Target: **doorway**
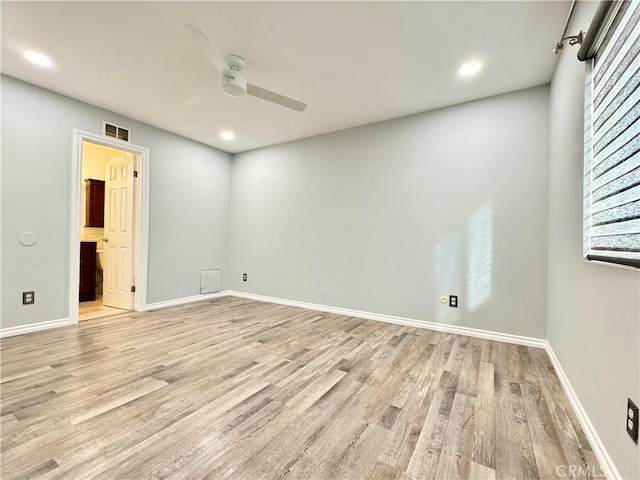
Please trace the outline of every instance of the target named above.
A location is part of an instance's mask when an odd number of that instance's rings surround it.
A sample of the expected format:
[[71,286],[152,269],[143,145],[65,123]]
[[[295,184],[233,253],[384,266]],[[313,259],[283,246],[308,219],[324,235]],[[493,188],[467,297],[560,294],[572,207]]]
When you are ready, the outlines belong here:
[[74,135],[74,155],[73,162],[70,276],[69,319],[70,323],[128,312],[144,310],[146,305],[146,279],[148,224],[148,174],[147,170],[148,150],[126,142],[75,130]]
[[82,145],[81,188],[80,274],[79,287],[79,321],[122,313],[133,309],[133,300],[130,290],[133,280],[133,258],[131,254],[133,243],[133,228],[134,205],[132,196],[136,158],[134,154],[118,149],[84,141]]

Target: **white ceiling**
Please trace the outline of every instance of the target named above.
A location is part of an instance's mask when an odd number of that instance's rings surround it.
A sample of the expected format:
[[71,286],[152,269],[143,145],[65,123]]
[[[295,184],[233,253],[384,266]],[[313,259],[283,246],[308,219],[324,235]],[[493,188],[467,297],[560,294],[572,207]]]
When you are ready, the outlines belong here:
[[[171,131],[233,153],[437,108],[550,82],[557,58],[551,52],[561,33],[570,3],[564,2],[130,2],[2,2],[2,72],[6,74]],[[247,63],[244,73],[249,82],[308,103],[308,109],[301,114],[250,96],[231,98],[217,90],[217,75],[186,31],[183,25],[192,22],[206,30],[223,55],[234,53],[243,56]],[[460,79],[455,72],[468,59],[480,59],[486,67],[475,79]],[[50,55],[55,67],[46,70],[30,64],[21,55],[30,48]],[[195,106],[184,100],[212,86]],[[220,139],[219,132],[229,128],[237,137],[231,142]]]

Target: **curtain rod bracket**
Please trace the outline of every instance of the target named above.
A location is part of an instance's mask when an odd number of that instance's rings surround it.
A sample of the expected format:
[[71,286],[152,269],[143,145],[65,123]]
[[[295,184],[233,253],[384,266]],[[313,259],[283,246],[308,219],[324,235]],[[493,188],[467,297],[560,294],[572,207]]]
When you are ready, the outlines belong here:
[[563,50],[565,41],[569,39],[569,43],[571,46],[578,45],[582,45],[585,33],[586,32],[580,31],[578,35],[564,37],[558,42],[556,46],[553,50],[553,53],[557,55]]

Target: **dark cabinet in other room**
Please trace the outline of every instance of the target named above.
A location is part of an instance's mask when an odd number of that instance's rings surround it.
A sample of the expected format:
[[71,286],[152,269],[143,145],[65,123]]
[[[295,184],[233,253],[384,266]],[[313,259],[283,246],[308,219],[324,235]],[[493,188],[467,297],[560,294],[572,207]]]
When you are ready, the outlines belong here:
[[79,302],[96,300],[96,276],[97,242],[88,242],[82,241],[80,251],[80,272],[79,295]]
[[86,179],[86,218],[85,227],[104,228],[104,210],[105,180]]

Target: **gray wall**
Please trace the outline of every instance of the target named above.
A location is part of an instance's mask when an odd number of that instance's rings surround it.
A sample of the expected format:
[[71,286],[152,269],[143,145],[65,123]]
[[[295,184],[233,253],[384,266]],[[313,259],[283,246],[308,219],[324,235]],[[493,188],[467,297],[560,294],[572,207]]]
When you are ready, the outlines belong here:
[[[223,271],[223,288],[227,287],[229,191],[231,155],[176,135],[7,77],[2,77],[2,328],[64,318],[68,317],[69,242],[79,240],[69,238],[70,223],[70,186],[73,127],[100,134],[103,119],[132,128],[132,142],[150,149],[150,226],[148,303],[198,295],[200,269],[221,267]],[[20,246],[16,238],[22,231],[34,231],[40,236],[39,244],[29,248]],[[31,306],[21,306],[21,291],[36,290],[36,304]]]
[[[535,337],[545,336],[548,154],[548,87],[539,87],[448,108],[235,155],[233,160],[230,268],[232,289],[314,303]],[[460,294],[460,309],[440,305],[441,294]],[[240,279],[244,271],[249,275],[246,283]]]
[[[588,263],[582,261],[583,161],[584,64],[575,59],[575,49],[569,49],[561,57],[551,86],[550,147],[550,171],[548,299],[547,337],[581,402],[623,477],[627,479],[640,479],[640,451],[624,430],[627,397],[632,397],[636,403],[640,402],[640,274],[636,271]],[[580,2],[571,31],[586,30],[598,3],[593,2]]]

